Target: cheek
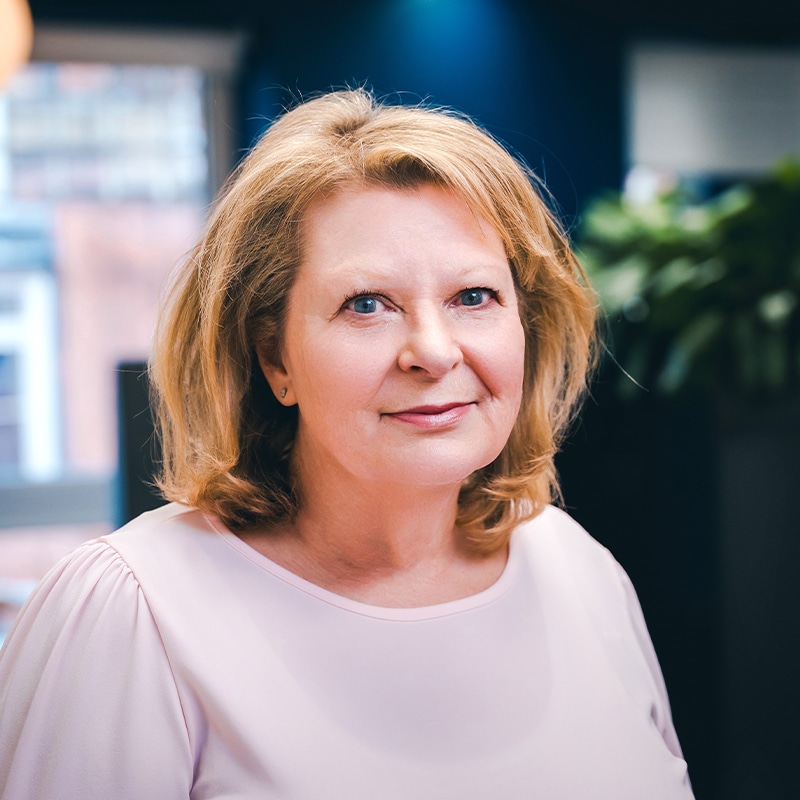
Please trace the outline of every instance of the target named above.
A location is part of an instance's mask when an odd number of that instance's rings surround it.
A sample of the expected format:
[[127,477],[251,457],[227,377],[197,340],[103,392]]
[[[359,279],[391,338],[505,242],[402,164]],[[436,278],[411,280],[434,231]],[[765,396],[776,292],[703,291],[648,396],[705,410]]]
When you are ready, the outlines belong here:
[[348,341],[347,337],[323,336],[305,341],[293,352],[290,366],[298,395],[298,402],[301,413],[304,407],[314,407],[318,413],[321,406],[326,409],[339,408],[354,409],[362,405],[365,399],[374,395],[381,381],[384,366],[379,347],[373,344],[369,346]]
[[503,331],[498,330],[497,335],[491,338],[491,347],[486,354],[486,362],[491,370],[492,379],[498,394],[519,404],[523,389],[526,354],[526,344],[524,332],[521,322],[516,321],[505,326]]

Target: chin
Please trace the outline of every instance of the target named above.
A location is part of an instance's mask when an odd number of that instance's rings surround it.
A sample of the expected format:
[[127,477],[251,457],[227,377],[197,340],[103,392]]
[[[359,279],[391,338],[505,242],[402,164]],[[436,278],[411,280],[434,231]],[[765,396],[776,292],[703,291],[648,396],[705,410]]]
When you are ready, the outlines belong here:
[[464,480],[493,461],[500,451],[477,458],[474,452],[465,455],[441,453],[432,458],[398,459],[389,464],[384,464],[368,472],[359,470],[364,476],[372,480],[383,478],[387,483],[394,483],[410,487],[460,487]]

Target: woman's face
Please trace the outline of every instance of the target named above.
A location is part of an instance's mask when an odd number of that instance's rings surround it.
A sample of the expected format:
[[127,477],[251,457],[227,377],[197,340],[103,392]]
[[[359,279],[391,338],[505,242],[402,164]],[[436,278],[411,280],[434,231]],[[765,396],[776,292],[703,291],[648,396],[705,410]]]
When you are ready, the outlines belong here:
[[515,422],[521,402],[525,346],[513,279],[500,236],[489,224],[472,213],[463,200],[442,188],[423,186],[409,191],[378,187],[345,189],[312,205],[303,219],[304,253],[296,281],[290,294],[281,364],[273,365],[259,352],[263,371],[281,402],[298,405],[299,420],[293,455],[303,486],[331,475],[363,482],[428,486],[456,485],[474,471],[493,461],[503,448]]

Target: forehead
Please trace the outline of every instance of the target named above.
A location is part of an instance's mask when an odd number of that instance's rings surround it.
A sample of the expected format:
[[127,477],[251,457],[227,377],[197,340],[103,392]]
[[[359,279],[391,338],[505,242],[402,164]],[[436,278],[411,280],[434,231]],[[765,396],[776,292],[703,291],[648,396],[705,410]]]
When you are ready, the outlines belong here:
[[406,260],[419,257],[427,251],[448,262],[466,259],[466,264],[499,261],[506,263],[506,254],[502,238],[495,228],[461,196],[449,189],[427,184],[412,188],[398,188],[383,186],[347,186],[312,202],[303,216],[301,223],[302,250],[301,267],[323,260],[330,269],[340,264],[363,263],[377,269],[383,264],[401,264]]

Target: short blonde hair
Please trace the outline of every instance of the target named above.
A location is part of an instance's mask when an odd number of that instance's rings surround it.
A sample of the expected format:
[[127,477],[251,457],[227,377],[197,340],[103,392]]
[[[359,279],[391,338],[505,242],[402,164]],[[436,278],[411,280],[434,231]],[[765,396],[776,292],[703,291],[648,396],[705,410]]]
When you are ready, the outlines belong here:
[[289,459],[297,423],[297,407],[286,408],[275,400],[257,363],[255,345],[280,357],[287,302],[302,255],[301,221],[311,202],[349,184],[406,188],[427,184],[450,188],[497,229],[504,242],[517,290],[527,346],[522,406],[508,442],[496,460],[465,479],[459,498],[458,524],[473,552],[487,554],[505,545],[514,527],[559,495],[554,456],[584,392],[593,360],[596,304],[560,226],[549,209],[531,172],[470,119],[448,110],[382,104],[364,89],[331,92],[297,106],[276,120],[227,182],[214,208],[206,232],[179,273],[160,320],[150,370],[163,453],[160,487],[165,497],[214,513],[234,531],[291,519],[300,501],[293,483]]

